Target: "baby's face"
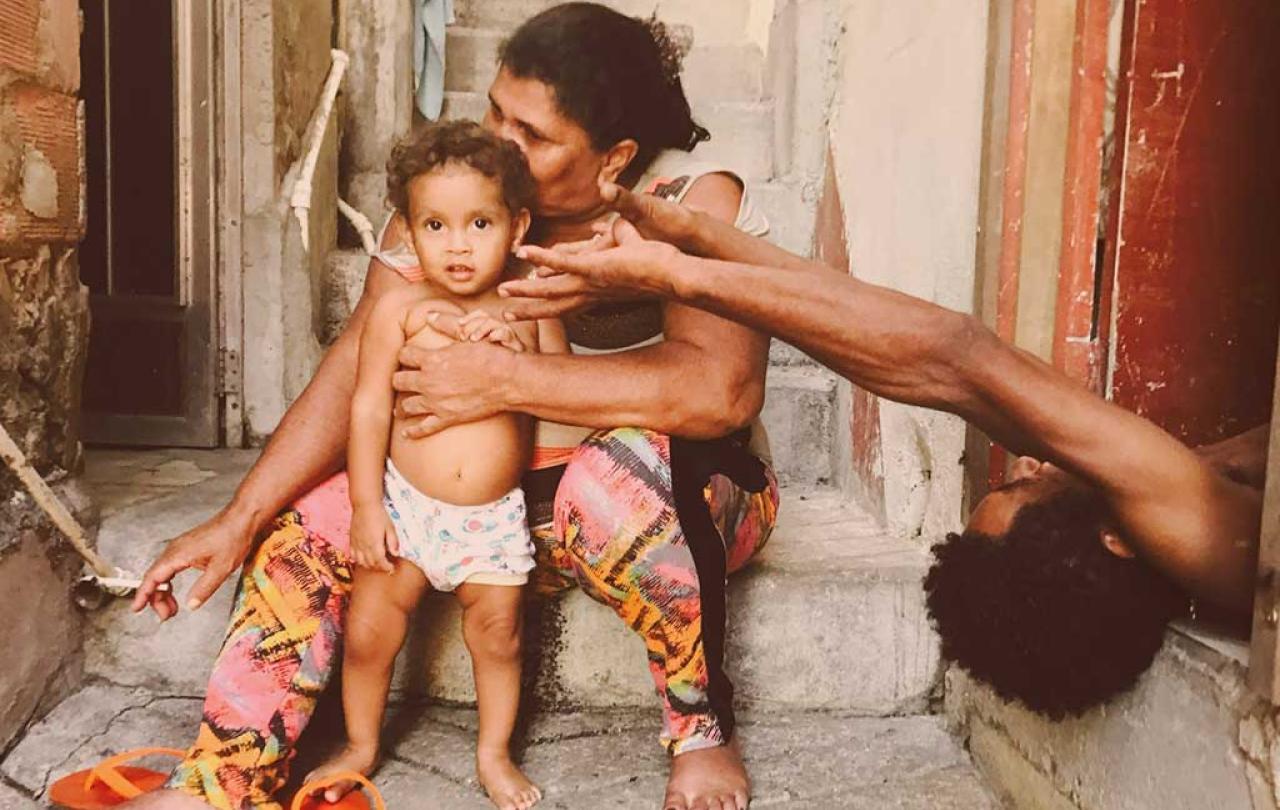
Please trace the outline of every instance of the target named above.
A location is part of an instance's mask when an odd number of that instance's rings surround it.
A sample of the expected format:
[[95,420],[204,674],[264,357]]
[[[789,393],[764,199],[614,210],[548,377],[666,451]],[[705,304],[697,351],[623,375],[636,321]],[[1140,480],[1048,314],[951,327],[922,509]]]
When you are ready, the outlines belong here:
[[486,291],[500,283],[509,254],[523,236],[528,224],[528,213],[513,217],[506,205],[498,182],[465,165],[450,164],[414,178],[408,187],[410,233],[421,267],[429,282],[454,296],[469,297]]

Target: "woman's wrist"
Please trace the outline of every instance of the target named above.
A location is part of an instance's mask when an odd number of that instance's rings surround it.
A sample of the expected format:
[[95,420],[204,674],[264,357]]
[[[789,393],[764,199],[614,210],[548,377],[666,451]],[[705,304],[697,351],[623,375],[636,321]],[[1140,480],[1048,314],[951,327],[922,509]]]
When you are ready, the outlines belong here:
[[254,501],[244,493],[237,492],[218,516],[217,520],[231,523],[236,529],[236,534],[242,534],[251,540],[268,528],[275,516],[276,511]]

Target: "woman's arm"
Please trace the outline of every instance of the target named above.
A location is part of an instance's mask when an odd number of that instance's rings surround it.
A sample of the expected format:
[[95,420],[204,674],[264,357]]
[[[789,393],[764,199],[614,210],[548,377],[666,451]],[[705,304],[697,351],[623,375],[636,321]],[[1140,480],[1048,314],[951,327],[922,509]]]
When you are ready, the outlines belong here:
[[[488,345],[474,344],[430,352],[408,348],[401,353],[402,364],[419,370],[398,372],[395,383],[398,390],[422,394],[401,402],[402,413],[425,417],[409,431],[411,436],[429,435],[451,425],[507,410],[522,411],[547,420],[596,428],[634,426],[692,438],[720,437],[751,422],[763,405],[769,337],[739,324],[681,303],[666,303],[663,343],[630,351],[598,356],[513,354]],[[727,176],[713,175],[698,180],[685,199],[731,229],[741,202],[741,188]]]
[[[170,591],[157,591],[157,587],[187,568],[198,568],[205,572],[189,591],[187,608],[195,609],[211,597],[228,575],[241,565],[255,537],[267,528],[283,507],[340,467],[347,436],[351,397],[354,386],[359,338],[375,302],[389,292],[409,285],[399,274],[377,261],[371,260],[362,295],[337,341],[327,351],[312,381],[288,410],[263,451],[227,505],[211,519],[172,540],[147,571],[133,602],[133,610],[141,610],[149,604],[163,621],[178,613],[178,606]],[[384,248],[400,234],[391,227],[384,239]]]

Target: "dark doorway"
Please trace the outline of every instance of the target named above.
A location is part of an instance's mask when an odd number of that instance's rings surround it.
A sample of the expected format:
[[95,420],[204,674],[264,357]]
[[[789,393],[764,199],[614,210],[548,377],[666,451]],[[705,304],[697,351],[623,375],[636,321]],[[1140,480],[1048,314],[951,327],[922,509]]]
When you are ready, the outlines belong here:
[[82,44],[83,82],[86,109],[87,231],[81,254],[81,277],[91,292],[92,324],[84,403],[84,437],[88,442],[180,446],[215,446],[218,440],[211,221],[213,194],[211,148],[210,33],[199,4],[186,0],[85,0]]

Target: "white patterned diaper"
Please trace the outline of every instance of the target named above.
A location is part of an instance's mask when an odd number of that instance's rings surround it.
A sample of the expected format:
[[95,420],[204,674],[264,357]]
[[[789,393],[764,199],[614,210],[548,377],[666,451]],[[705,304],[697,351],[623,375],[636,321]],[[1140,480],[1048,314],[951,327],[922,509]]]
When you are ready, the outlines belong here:
[[527,581],[529,571],[534,568],[534,548],[527,525],[524,492],[518,487],[493,503],[468,506],[450,504],[423,494],[407,481],[388,459],[384,481],[384,504],[395,527],[400,544],[400,556],[421,569],[434,589],[448,593],[464,582],[500,585],[521,585]]

